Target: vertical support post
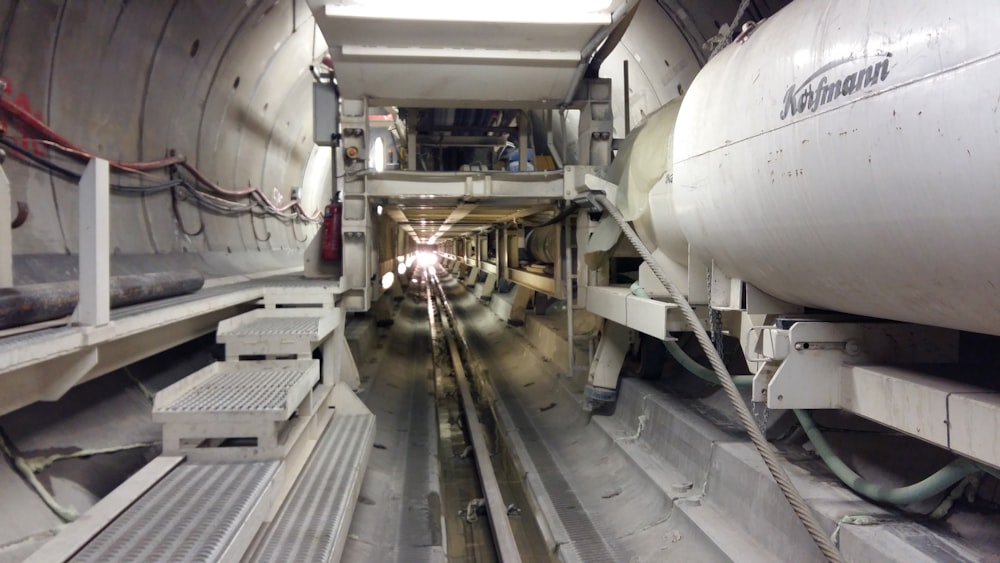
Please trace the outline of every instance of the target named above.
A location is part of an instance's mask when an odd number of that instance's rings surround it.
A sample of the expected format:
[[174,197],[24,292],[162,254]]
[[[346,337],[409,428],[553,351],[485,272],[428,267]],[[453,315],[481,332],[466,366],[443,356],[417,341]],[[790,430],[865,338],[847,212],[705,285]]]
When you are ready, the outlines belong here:
[[533,297],[535,292],[532,290],[520,285],[516,285],[511,310],[507,322],[510,326],[523,326],[525,321],[526,307]]
[[522,110],[518,114],[517,120],[518,126],[518,135],[519,139],[518,144],[518,172],[527,172],[528,128],[528,116],[526,111]]
[[109,205],[109,166],[107,161],[102,159],[92,159],[86,167],[79,184],[79,301],[75,318],[78,323],[87,326],[99,326],[107,324],[110,320],[110,252]]
[[497,254],[496,258],[498,278],[508,278],[508,262],[507,231],[507,225],[501,225],[495,230],[496,242],[495,241]]
[[417,143],[417,130],[413,127],[408,127],[407,132],[407,167],[409,171],[417,171],[417,159],[418,157],[417,152],[418,148]]
[[573,293],[573,264],[571,243],[572,239],[571,218],[568,216],[564,222],[564,229],[563,244],[565,248],[565,256],[564,260],[565,268],[567,315],[568,377],[575,378],[575,341],[574,318],[575,301]]
[[630,101],[629,78],[629,63],[628,59],[623,59],[623,71],[624,107],[624,118],[625,136],[629,135],[631,130],[630,117]]
[[11,218],[12,201],[9,181],[1,166],[0,169],[0,288],[6,288],[13,287],[13,260]]
[[[507,255],[508,259],[508,269],[515,269],[519,267],[520,248],[522,247],[523,241],[520,231],[515,225],[508,232],[507,242],[508,246],[508,251]],[[509,279],[509,270],[507,278]]]
[[629,328],[606,319],[601,339],[598,344],[596,354],[590,368],[588,380],[584,393],[588,408],[597,409],[614,402],[617,398],[617,390],[620,374],[629,345]]

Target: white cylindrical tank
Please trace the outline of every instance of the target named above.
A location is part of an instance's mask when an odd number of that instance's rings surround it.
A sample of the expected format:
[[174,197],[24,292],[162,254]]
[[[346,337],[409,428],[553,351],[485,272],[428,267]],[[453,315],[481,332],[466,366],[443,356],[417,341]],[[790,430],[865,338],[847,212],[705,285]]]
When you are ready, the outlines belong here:
[[715,261],[724,271],[786,301],[825,309],[1000,335],[1000,32],[1000,3],[996,0],[797,0],[763,23],[747,39],[724,50],[701,71],[684,98],[674,137],[674,200],[678,222],[694,253]]

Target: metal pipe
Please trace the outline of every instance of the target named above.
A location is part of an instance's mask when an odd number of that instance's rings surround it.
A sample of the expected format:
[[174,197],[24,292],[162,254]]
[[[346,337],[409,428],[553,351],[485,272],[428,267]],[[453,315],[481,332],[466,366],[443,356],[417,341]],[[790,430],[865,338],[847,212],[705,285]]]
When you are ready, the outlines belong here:
[[27,203],[22,201],[16,201],[17,213],[11,224],[11,229],[16,229],[23,225],[30,213],[30,209]]
[[[0,289],[0,329],[8,328],[65,317],[73,313],[79,300],[79,285],[77,281],[60,282],[26,285]],[[192,270],[185,271],[116,276],[110,278],[111,308],[126,306],[198,291],[204,284],[204,278],[200,272]]]
[[628,0],[612,14],[612,20],[609,25],[602,28],[594,35],[581,52],[581,58],[580,62],[576,68],[567,93],[561,105],[566,106],[572,102],[580,82],[583,78],[588,67],[593,54],[601,44],[611,33],[628,13],[641,0]]
[[605,60],[618,45],[636,13],[641,0],[638,0],[615,27],[600,47],[595,53],[588,65],[586,76],[593,78],[598,77],[599,70]]

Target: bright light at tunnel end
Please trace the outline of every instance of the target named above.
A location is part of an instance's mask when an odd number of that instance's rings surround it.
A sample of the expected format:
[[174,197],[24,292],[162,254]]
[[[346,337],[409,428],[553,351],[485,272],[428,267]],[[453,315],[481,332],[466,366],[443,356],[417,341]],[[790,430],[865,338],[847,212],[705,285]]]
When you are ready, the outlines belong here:
[[428,268],[432,267],[437,264],[438,260],[437,254],[432,252],[418,252],[416,255],[416,261],[419,267],[424,268]]

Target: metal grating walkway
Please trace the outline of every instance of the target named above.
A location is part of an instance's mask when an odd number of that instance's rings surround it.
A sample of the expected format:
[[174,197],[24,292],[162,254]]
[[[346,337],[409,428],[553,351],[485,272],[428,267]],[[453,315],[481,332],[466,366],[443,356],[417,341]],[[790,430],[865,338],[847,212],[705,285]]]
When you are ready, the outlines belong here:
[[613,561],[620,560],[620,554],[612,555],[612,549],[605,541],[581,503],[540,434],[513,397],[508,383],[498,378],[494,383],[536,469],[545,489],[549,494],[558,516],[572,543],[558,546],[559,551],[571,551],[579,561]]
[[225,336],[267,336],[271,335],[294,336],[299,336],[316,340],[319,336],[319,317],[305,317],[297,318],[263,317],[229,331]]
[[343,549],[361,482],[374,439],[375,417],[370,414],[357,415],[335,415],[313,453],[285,503],[269,528],[253,560],[266,561],[324,562],[338,559]]
[[311,373],[307,370],[289,369],[257,368],[222,372],[190,390],[171,402],[156,408],[156,413],[244,413],[284,415],[287,410],[291,390],[302,385],[312,385],[306,378]]
[[183,464],[169,474],[85,546],[72,560],[84,562],[161,561],[217,561],[224,555],[269,485],[278,465],[277,461],[229,464]]

